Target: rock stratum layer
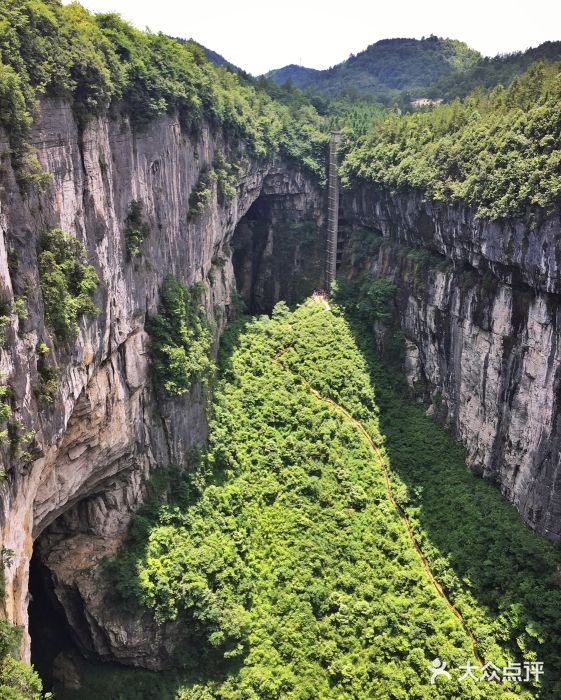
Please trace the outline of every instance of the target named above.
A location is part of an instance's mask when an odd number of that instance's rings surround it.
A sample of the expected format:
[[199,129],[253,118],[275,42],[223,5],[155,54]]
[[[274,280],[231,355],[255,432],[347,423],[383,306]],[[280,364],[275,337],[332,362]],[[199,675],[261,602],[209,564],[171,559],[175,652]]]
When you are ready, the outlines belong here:
[[539,217],[534,213],[524,221],[492,222],[476,218],[469,208],[429,202],[416,193],[397,195],[367,187],[345,197],[343,211],[346,218],[376,231],[384,241],[368,264],[374,274],[391,278],[398,285],[397,316],[406,337],[405,366],[412,391],[433,403],[429,410],[453,431],[468,449],[468,463],[498,483],[505,496],[514,503],[528,525],[555,541],[561,537],[561,379],[560,306],[561,216]]
[[[235,285],[231,251],[235,228],[262,193],[288,210],[291,221],[314,221],[319,236],[321,232],[322,192],[295,164],[248,158],[240,144],[227,144],[207,127],[194,136],[183,133],[176,118],[161,118],[141,132],[134,132],[126,115],[119,113],[93,120],[80,129],[67,103],[45,100],[32,135],[41,165],[52,177],[44,192],[21,197],[12,169],[5,167],[0,177],[0,287],[8,304],[16,297],[25,297],[29,316],[24,321],[12,312],[1,354],[0,372],[11,388],[13,415],[32,436],[22,456],[11,455],[8,443],[1,450],[7,476],[1,488],[0,541],[5,553],[6,612],[9,619],[27,628],[29,564],[34,542],[57,519],[41,543],[41,556],[51,567],[53,591],[64,605],[83,651],[151,667],[165,665],[170,653],[163,640],[166,632],[109,614],[101,600],[96,562],[117,549],[126,532],[131,513],[142,500],[144,482],[156,467],[184,463],[190,447],[206,441],[206,398],[198,385],[185,397],[167,401],[154,387],[149,365],[149,340],[144,328],[146,319],[156,311],[162,281],[169,272],[186,285],[205,281],[204,302],[218,338],[229,313]],[[78,337],[57,347],[45,325],[37,262],[37,241],[42,232],[56,226],[75,235],[83,244],[101,279],[94,300],[100,311],[96,319],[80,317]],[[188,220],[189,197],[203,170],[212,166],[216,151],[234,150],[241,167],[235,198],[220,206],[215,192],[207,209],[194,220]],[[32,388],[38,383],[36,343],[45,341],[50,346],[49,361],[58,367],[57,393],[52,406],[39,403]],[[124,228],[131,201],[139,201],[149,230],[140,256],[131,258],[127,253]],[[29,659],[29,637],[24,635],[24,657]],[[77,599],[84,603],[79,622]],[[63,523],[67,536],[60,542]],[[0,151],[8,151],[5,139]]]

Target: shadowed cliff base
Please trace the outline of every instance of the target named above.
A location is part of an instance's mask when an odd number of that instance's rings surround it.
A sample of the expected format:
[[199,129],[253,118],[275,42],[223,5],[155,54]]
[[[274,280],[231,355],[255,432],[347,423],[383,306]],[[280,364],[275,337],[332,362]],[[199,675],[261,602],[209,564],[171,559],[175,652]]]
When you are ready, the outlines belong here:
[[291,305],[303,301],[315,290],[321,288],[325,245],[325,232],[323,220],[323,194],[317,189],[313,188],[301,177],[295,178],[297,186],[288,182],[282,183],[282,175],[265,178],[262,192],[236,227],[232,240],[234,273],[238,292],[250,314],[270,313],[277,302],[282,299]]
[[366,322],[357,309],[356,290],[343,282],[337,291],[337,300],[343,309],[359,349],[368,365],[380,412],[380,428],[384,437],[391,472],[402,485],[398,501],[407,513],[414,532],[435,574],[474,632],[479,646],[490,660],[489,651],[499,639],[505,646],[506,658],[513,660],[536,658],[545,664],[544,681],[536,696],[553,700],[559,696],[561,689],[560,639],[561,581],[561,553],[559,545],[553,545],[526,527],[516,509],[502,496],[497,485],[466,465],[466,450],[429,415],[428,405],[414,398],[403,372],[403,350],[395,352],[405,342],[402,332],[394,327],[385,335],[386,350],[382,359],[378,351],[372,321]]

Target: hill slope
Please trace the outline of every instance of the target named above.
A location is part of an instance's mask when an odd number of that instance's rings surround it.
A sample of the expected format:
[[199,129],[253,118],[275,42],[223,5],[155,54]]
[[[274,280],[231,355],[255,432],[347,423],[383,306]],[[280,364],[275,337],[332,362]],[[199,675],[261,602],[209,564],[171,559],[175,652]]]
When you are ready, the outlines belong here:
[[381,40],[369,46],[366,50],[327,70],[321,71],[291,65],[268,73],[275,82],[282,83],[290,79],[296,86],[331,96],[342,93],[356,93],[387,101],[395,95],[395,91],[408,90],[415,94],[422,88],[430,85],[443,76],[473,66],[481,57],[479,53],[471,49],[463,42],[432,36],[421,40],[405,38]]
[[430,89],[427,93],[429,97],[439,97],[448,100],[458,97],[463,98],[478,88],[489,90],[500,84],[507,87],[516,76],[522,73],[533,63],[539,60],[547,60],[552,61],[561,58],[561,41],[553,42],[549,41],[525,51],[504,55],[499,55],[493,58],[483,57],[466,70],[457,70],[441,77]]

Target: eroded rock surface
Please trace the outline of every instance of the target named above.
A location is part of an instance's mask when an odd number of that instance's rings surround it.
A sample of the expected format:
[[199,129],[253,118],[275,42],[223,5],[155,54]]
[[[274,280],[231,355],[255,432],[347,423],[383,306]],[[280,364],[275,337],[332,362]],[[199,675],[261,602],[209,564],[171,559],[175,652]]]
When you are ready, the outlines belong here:
[[[476,255],[468,240],[462,237],[464,230],[490,231],[478,221],[449,223],[433,239],[421,231],[416,235],[412,204],[408,203],[404,211],[392,210],[390,223],[387,198],[370,205],[368,212],[358,211],[360,221],[376,229],[384,237],[378,253],[366,263],[373,274],[391,278],[399,288],[396,301],[397,320],[406,337],[404,362],[407,381],[413,392],[431,403],[429,413],[451,429],[467,448],[469,464],[497,483],[506,497],[514,503],[528,525],[553,540],[561,539],[561,343],[560,338],[561,308],[559,296],[536,288],[520,279],[531,277],[531,268],[496,276],[480,251]],[[524,261],[514,251],[512,259],[505,258],[505,263],[524,266]],[[373,330],[381,347],[384,343],[384,334],[378,325]],[[417,254],[428,247],[434,254],[427,260]],[[543,275],[554,270],[554,261],[542,268]],[[559,281],[555,274],[548,285],[555,288]],[[449,243],[443,245],[444,230]],[[472,265],[476,256],[479,269]]]
[[[15,458],[7,444],[0,448],[7,477],[0,487],[0,544],[11,553],[6,570],[6,611],[10,620],[27,627],[29,563],[34,541],[53,521],[87,497],[94,524],[83,530],[78,529],[50,550],[46,540],[44,558],[51,563],[59,592],[72,610],[68,590],[81,596],[91,639],[81,643],[105,657],[112,655],[133,664],[154,665],[165,662],[168,652],[160,629],[148,632],[144,620],[108,618],[92,583],[90,563],[115,550],[122,540],[132,512],[142,500],[144,483],[151,471],[169,463],[183,464],[190,447],[207,439],[206,398],[198,386],[182,399],[165,400],[154,388],[148,360],[149,340],[143,324],[156,310],[162,281],[169,272],[186,285],[205,281],[204,301],[218,337],[230,313],[234,280],[231,249],[236,226],[266,186],[269,195],[279,194],[289,210],[295,201],[309,203],[291,219],[320,215],[322,195],[318,185],[294,164],[247,158],[239,144],[226,144],[220,135],[205,128],[195,136],[183,133],[177,119],[163,116],[141,132],[134,132],[126,115],[116,112],[107,117],[93,118],[80,130],[69,105],[62,101],[44,101],[32,135],[40,162],[52,177],[44,192],[21,195],[9,166],[0,174],[0,292],[9,305],[15,296],[25,297],[29,317],[23,321],[12,312],[4,346],[0,351],[0,371],[11,388],[14,417],[22,423],[20,433],[30,432]],[[45,325],[37,265],[37,241],[42,232],[56,226],[75,235],[85,246],[101,280],[94,299],[99,311],[97,318],[80,317],[78,337],[57,347]],[[229,154],[232,147],[242,168],[235,198],[221,206],[215,195],[207,210],[194,220],[188,218],[189,198],[203,168],[211,167],[217,150]],[[32,387],[38,383],[36,343],[45,342],[50,348],[49,361],[59,369],[58,387],[53,405],[40,404]],[[142,216],[149,228],[140,256],[131,258],[126,249],[125,222],[132,201],[142,202]],[[24,636],[24,657],[29,658],[29,638]],[[6,140],[0,136],[0,151],[6,150]]]

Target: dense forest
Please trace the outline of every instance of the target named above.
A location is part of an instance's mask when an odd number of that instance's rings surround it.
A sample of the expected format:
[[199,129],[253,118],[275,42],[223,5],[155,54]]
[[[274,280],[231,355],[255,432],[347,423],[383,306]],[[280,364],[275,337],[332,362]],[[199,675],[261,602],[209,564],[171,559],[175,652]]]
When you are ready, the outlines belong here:
[[396,190],[416,188],[437,201],[461,201],[473,206],[479,215],[491,218],[523,216],[531,206],[549,212],[559,207],[561,200],[561,63],[540,61],[512,81],[508,89],[498,85],[490,94],[479,90],[462,101],[456,100],[428,111],[405,115],[392,114],[386,119],[375,123],[368,134],[357,142],[351,138],[342,167],[343,180],[348,186],[360,179]]
[[[556,582],[561,559],[558,550],[527,530],[496,489],[466,469],[463,450],[401,393],[399,378],[379,363],[363,320],[386,313],[392,294],[372,295],[370,307],[359,302],[352,283],[340,289],[340,306],[330,310],[319,300],[310,300],[291,312],[280,302],[270,318],[242,319],[230,326],[222,343],[208,450],[191,456],[191,472],[170,469],[166,480],[159,476],[149,500],[133,521],[128,547],[111,567],[111,575],[124,604],[150,608],[159,620],[180,620],[189,637],[178,651],[178,671],[161,675],[86,668],[84,687],[67,700],[104,697],[111,687],[121,700],[157,697],[186,699],[245,698],[507,698],[558,698],[561,592]],[[545,662],[544,683],[459,680],[459,672],[450,680],[428,685],[429,663],[438,656],[455,668],[483,658],[500,668],[524,658]]]
[[367,96],[376,101],[391,104],[403,90],[413,95],[423,94],[423,90],[443,76],[455,71],[463,71],[474,65],[480,57],[479,53],[471,49],[463,42],[431,36],[423,39],[389,39],[376,42],[360,53],[351,56],[344,62],[326,70],[320,71],[291,66],[269,72],[268,76],[280,84],[290,80],[299,88],[331,97],[344,95],[348,97]]

